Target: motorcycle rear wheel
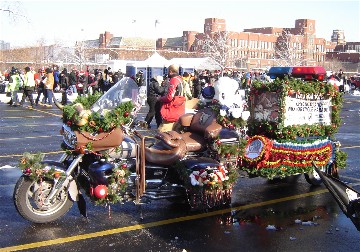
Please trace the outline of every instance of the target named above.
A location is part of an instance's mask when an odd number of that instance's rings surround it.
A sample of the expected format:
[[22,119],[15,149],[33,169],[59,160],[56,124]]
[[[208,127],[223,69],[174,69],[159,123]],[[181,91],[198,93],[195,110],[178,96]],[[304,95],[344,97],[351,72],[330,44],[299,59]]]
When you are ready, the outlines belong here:
[[60,218],[66,214],[72,206],[73,202],[70,198],[68,193],[64,190],[54,197],[53,201],[46,203],[44,202],[53,187],[54,182],[50,180],[46,180],[41,182],[32,180],[25,176],[20,177],[20,178],[15,186],[13,197],[14,203],[17,210],[22,217],[32,222],[37,223],[47,223],[52,222]]

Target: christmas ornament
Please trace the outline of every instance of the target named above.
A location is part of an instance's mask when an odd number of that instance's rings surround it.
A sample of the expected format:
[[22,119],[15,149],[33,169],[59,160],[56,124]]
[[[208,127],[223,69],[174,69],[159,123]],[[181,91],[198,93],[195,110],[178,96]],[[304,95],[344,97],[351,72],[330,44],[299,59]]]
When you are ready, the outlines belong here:
[[103,185],[99,185],[94,188],[94,192],[93,192],[95,197],[99,199],[104,199],[108,194],[108,190],[107,186]]

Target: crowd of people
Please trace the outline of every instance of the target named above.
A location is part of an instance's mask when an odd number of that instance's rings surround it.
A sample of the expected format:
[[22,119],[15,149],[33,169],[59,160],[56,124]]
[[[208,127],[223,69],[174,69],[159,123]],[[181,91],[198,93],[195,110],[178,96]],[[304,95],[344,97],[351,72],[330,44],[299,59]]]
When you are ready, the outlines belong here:
[[[85,71],[78,70],[74,68],[69,71],[64,67],[61,71],[58,65],[54,65],[50,67],[44,67],[36,70],[30,66],[28,66],[23,69],[18,69],[14,67],[0,75],[1,79],[8,82],[5,91],[11,98],[8,104],[11,106],[23,106],[27,97],[29,99],[30,105],[33,108],[40,105],[50,107],[52,106],[53,100],[52,96],[53,92],[62,92],[62,98],[61,102],[64,106],[68,101],[67,95],[75,93],[82,95],[91,94],[97,91],[104,92],[125,75],[120,71],[112,72],[110,67],[104,70],[98,69],[91,70],[87,68]],[[33,95],[34,91],[38,96],[33,100]],[[21,101],[19,99],[19,93],[23,93]]]
[[[105,92],[122,78],[125,75],[120,71],[113,72],[110,67],[105,69],[96,69],[90,70],[88,67],[84,72],[73,68],[69,71],[65,68],[61,69],[56,65],[39,69],[37,71],[29,66],[22,69],[18,69],[14,67],[1,77],[9,82],[6,91],[10,94],[11,98],[9,102],[9,106],[23,106],[26,99],[28,99],[32,108],[41,105],[41,106],[52,107],[53,101],[53,92],[58,92],[62,93],[61,103],[64,105],[68,103],[68,95],[75,93],[82,95],[92,94],[95,92]],[[151,128],[152,119],[155,118],[157,128],[161,131],[171,130],[173,123],[165,121],[161,113],[161,108],[175,96],[180,94],[185,97],[186,101],[192,100],[197,101],[200,97],[204,87],[214,85],[215,81],[221,76],[227,76],[237,80],[239,84],[239,88],[244,88],[249,85],[252,79],[256,79],[260,80],[266,77],[260,72],[248,73],[237,71],[226,70],[222,72],[218,70],[214,71],[204,70],[191,72],[185,72],[180,76],[178,66],[172,65],[168,69],[168,75],[153,76],[147,86],[145,80],[143,70],[139,71],[132,77],[139,87],[146,87],[147,91],[147,102],[149,109],[145,119],[146,123],[146,127]],[[23,94],[20,101],[18,96],[19,92]]]
[[[218,70],[210,71],[209,70],[195,71],[191,73],[185,72],[180,76],[178,67],[172,64],[168,69],[168,74],[163,76],[154,76],[150,81],[148,86],[147,101],[149,108],[148,114],[145,116],[146,127],[151,128],[151,122],[155,116],[156,126],[159,131],[165,131],[172,130],[174,122],[166,121],[161,113],[161,108],[166,104],[173,100],[175,96],[182,94],[185,98],[185,102],[192,101],[191,104],[196,104],[201,97],[201,95],[207,95],[202,92],[206,86],[213,86],[216,80],[223,75],[235,79],[238,83],[240,89],[246,89],[250,84],[252,80],[263,80],[266,75],[260,72],[246,73],[243,71],[238,71],[226,70],[222,72]],[[139,70],[137,77],[141,76],[142,74]],[[134,79],[140,85],[137,78]]]

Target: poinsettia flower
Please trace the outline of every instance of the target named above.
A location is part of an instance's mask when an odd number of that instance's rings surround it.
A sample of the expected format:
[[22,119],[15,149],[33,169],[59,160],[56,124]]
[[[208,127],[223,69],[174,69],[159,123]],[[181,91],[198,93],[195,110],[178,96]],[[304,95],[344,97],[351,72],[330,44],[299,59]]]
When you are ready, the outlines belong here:
[[232,108],[228,111],[232,114],[233,117],[237,119],[238,117],[239,119],[242,114],[242,108]]
[[192,186],[200,185],[199,184],[198,178],[199,180],[200,176],[199,178],[199,172],[197,171],[193,171],[195,172],[191,173],[189,177],[190,177],[190,179]]
[[243,111],[241,115],[241,117],[244,121],[248,120],[248,119],[250,116],[250,111]]
[[221,114],[219,115],[223,117],[226,116],[227,113],[226,110],[222,110],[222,109],[218,112]]

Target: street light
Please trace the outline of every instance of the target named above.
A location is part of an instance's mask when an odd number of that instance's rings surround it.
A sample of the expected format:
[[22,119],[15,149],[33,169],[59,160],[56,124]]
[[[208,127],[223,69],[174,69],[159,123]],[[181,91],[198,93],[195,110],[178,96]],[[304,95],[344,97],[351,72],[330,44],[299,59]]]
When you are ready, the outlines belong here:
[[83,62],[84,58],[85,58],[83,54],[84,54],[84,30],[85,29],[81,28],[81,36],[78,49],[79,57],[80,71],[82,71]]
[[154,52],[156,53],[157,40],[157,36],[156,32],[157,24],[159,24],[160,23],[158,19],[156,19],[155,22],[155,33],[154,31],[155,37],[155,43]]

